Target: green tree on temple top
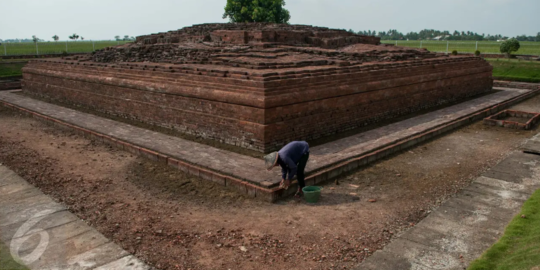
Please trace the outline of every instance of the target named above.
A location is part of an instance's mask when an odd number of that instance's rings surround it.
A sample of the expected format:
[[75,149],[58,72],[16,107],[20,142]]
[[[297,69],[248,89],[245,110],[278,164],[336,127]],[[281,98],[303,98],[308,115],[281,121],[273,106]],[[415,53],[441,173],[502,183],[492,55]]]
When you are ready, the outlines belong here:
[[227,3],[225,7],[225,12],[222,18],[229,18],[230,22],[260,22],[283,23],[289,23],[290,15],[288,10],[284,8],[285,4],[285,0],[227,0]]

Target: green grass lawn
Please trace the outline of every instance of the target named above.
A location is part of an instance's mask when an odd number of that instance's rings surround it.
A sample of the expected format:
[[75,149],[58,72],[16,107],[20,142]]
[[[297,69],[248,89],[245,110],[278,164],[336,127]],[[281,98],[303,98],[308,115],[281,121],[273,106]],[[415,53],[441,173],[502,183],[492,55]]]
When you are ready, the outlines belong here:
[[1,242],[0,243],[0,270],[25,270],[29,269],[24,266],[22,266],[16,262],[12,258],[8,247]]
[[26,62],[6,63],[2,61],[1,63],[0,61],[0,78],[5,77],[18,76],[22,76],[22,69],[26,63]]
[[37,45],[33,42],[17,43],[3,43],[0,47],[0,55],[4,55],[8,56],[13,55],[26,55],[61,54],[66,51],[69,53],[87,53],[107,47],[129,43],[126,41],[93,41],[60,41],[56,42],[38,42]]
[[494,68],[493,75],[495,79],[517,81],[529,82],[533,82],[537,83],[540,82],[540,61],[529,61],[514,59],[487,59]]
[[[400,46],[415,48],[425,48],[433,52],[447,52],[447,41],[397,41],[397,45]],[[450,53],[454,50],[458,51],[458,53],[474,53],[476,49],[476,41],[450,41],[448,44],[448,52]],[[540,42],[520,42],[521,48],[514,54],[540,55]],[[478,50],[482,53],[493,53],[500,54],[500,43],[492,41],[483,41],[478,43]],[[396,41],[390,40],[382,40],[381,43],[390,44],[396,44]]]
[[[500,240],[483,254],[482,256],[471,264],[468,270],[529,270],[536,266],[540,266],[540,190],[537,190],[524,205],[521,211],[511,222],[506,229],[504,234]],[[525,218],[520,217],[524,214]]]

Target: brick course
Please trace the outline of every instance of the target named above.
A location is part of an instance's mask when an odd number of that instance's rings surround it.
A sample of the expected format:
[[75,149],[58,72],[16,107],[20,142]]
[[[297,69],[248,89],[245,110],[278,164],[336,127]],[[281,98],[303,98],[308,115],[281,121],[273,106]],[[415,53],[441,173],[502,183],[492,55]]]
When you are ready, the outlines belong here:
[[[137,38],[138,43],[104,50],[91,57],[66,57],[62,59],[32,60],[23,70],[23,90],[28,93],[116,115],[263,152],[273,151],[292,140],[308,140],[331,135],[404,114],[481,94],[492,89],[492,67],[481,58],[465,56],[451,57],[437,56],[422,50],[412,50],[371,45],[376,41],[342,31],[297,26],[290,26],[269,30],[267,25],[255,24],[247,28],[222,26],[210,32],[211,24],[171,33],[155,39],[159,34]],[[210,36],[199,42],[213,42],[214,47],[203,49],[201,43],[181,43],[205,35]],[[170,52],[172,42],[181,44],[176,54]],[[340,48],[352,44],[344,49],[324,49],[330,47]],[[170,55],[176,55],[176,61],[170,61]],[[131,63],[120,59],[134,59]],[[138,62],[149,58],[152,62]],[[319,38],[317,42],[306,37]],[[248,46],[239,51],[239,45]],[[166,54],[168,58],[157,57]]]

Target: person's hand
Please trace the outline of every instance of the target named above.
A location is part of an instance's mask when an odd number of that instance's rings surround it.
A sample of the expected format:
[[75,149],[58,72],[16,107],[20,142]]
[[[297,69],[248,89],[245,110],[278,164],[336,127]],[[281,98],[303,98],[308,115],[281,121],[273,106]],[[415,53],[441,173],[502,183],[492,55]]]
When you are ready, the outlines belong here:
[[286,189],[290,186],[290,182],[292,181],[289,180],[284,180],[284,185]]
[[288,188],[290,185],[290,180],[288,180],[282,179],[281,184],[280,182],[280,187],[284,189],[288,189]]

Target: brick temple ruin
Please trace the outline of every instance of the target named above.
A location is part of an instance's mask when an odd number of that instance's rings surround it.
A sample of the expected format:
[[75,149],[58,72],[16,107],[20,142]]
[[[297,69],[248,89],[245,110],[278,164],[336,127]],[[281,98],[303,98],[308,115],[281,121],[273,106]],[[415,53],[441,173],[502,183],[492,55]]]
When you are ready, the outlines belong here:
[[346,31],[307,26],[253,23],[255,24],[204,24],[169,32],[137,37],[136,42],[98,51],[91,56],[71,57],[31,61],[23,70],[23,91],[30,94],[152,124],[262,152],[274,151],[291,140],[308,140],[327,136],[364,126],[375,122],[484,93],[493,89],[492,68],[483,58],[471,56],[444,56],[420,50],[381,45],[379,38],[356,35]]

